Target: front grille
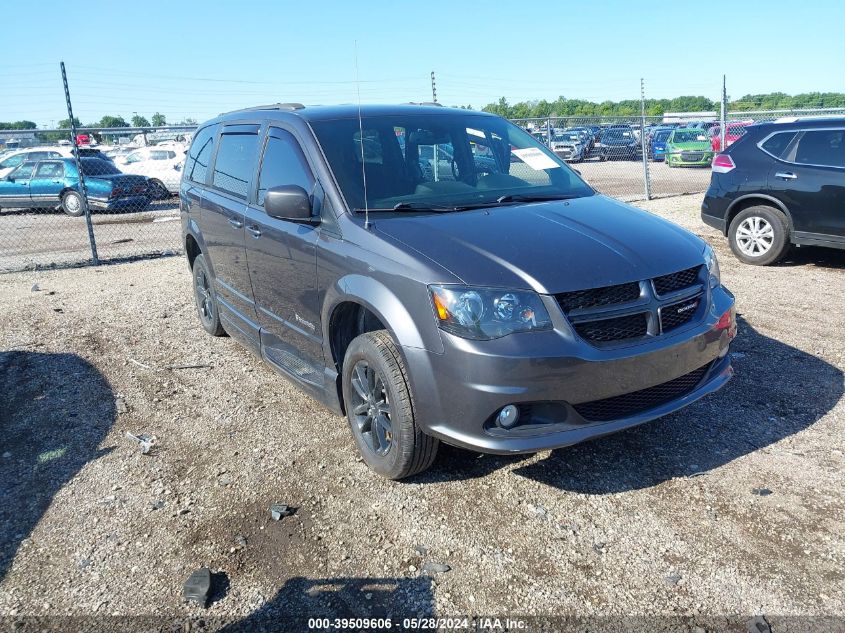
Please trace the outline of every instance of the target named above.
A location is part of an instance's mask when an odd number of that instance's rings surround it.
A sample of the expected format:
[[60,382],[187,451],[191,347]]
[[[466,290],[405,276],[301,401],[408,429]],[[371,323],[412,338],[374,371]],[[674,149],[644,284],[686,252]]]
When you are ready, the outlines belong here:
[[710,363],[687,374],[659,385],[619,396],[574,405],[574,409],[587,421],[608,421],[623,418],[643,412],[681,397],[691,392],[701,381],[710,367]]
[[698,279],[699,273],[701,266],[696,266],[692,268],[654,278],[653,282],[655,291],[658,295],[663,295],[692,286]]
[[599,307],[629,302],[638,299],[640,295],[639,283],[633,282],[611,286],[570,292],[558,293],[555,297],[564,313],[567,314],[573,310]]
[[595,343],[604,343],[642,337],[647,334],[647,313],[641,313],[596,321],[573,323],[574,330],[585,340]]
[[682,152],[681,157],[682,161],[689,162],[700,162],[703,158],[703,153],[699,152]]
[[662,307],[660,311],[661,328],[664,333],[688,323],[692,319],[696,312],[700,301],[700,296],[677,303]]

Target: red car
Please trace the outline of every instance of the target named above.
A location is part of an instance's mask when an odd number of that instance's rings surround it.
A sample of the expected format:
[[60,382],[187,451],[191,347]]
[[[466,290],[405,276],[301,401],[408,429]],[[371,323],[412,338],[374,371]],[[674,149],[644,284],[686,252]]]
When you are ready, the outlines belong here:
[[[753,124],[753,121],[743,121],[741,122],[730,122],[726,124],[725,146],[728,147],[742,136],[746,132],[745,128],[749,125]],[[717,152],[721,152],[721,125],[716,125],[711,128],[709,132],[711,136],[710,140],[713,151]]]
[[86,145],[90,145],[92,142],[92,137],[88,134],[77,134],[76,139],[77,145],[81,146]]

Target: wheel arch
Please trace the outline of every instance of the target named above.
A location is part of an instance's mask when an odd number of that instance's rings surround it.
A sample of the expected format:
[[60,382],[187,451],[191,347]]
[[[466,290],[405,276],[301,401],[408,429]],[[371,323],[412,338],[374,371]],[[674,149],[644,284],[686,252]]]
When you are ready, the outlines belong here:
[[195,221],[190,219],[184,233],[183,244],[190,268],[192,271],[194,262],[199,254],[204,255],[205,260],[211,274],[215,275],[214,267],[200,231],[199,231]]
[[[366,332],[381,329],[386,330],[405,361],[403,347],[427,348],[423,335],[416,326],[416,321],[399,298],[391,290],[375,279],[361,275],[350,275],[341,279],[328,290],[321,316],[326,366],[337,370],[338,396],[343,407],[341,380],[343,359],[348,345],[354,337]],[[442,353],[442,342],[438,341]]]
[[770,206],[783,213],[787,220],[787,227],[791,235],[793,228],[793,223],[791,214],[784,203],[771,195],[755,193],[742,196],[734,200],[729,206],[725,215],[725,225],[724,234],[727,236],[734,218],[743,210],[750,207],[759,205]]

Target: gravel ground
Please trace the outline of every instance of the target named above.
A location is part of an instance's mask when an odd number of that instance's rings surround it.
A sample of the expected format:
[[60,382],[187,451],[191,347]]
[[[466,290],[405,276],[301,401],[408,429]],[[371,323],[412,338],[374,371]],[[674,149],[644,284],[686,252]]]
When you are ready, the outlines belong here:
[[[233,341],[205,336],[193,311],[188,269],[182,257],[84,269],[15,273],[0,276],[0,433],[0,631],[16,616],[157,616],[150,621],[110,619],[150,631],[165,622],[214,630],[235,619],[227,630],[254,630],[262,618],[335,615],[556,615],[616,618],[637,615],[644,630],[678,630],[681,615],[687,630],[721,630],[763,615],[774,631],[810,629],[811,617],[833,616],[820,630],[845,629],[845,383],[844,253],[802,248],[781,265],[764,269],[742,265],[729,254],[724,238],[698,221],[699,195],[655,201],[642,205],[706,237],[720,253],[723,281],[737,295],[741,329],[734,346],[736,377],[726,388],[678,413],[635,429],[568,449],[521,457],[484,456],[444,446],[431,471],[407,482],[387,482],[372,474],[356,456],[346,423],[294,388]],[[212,600],[207,610],[182,600],[182,582],[199,566],[215,571]],[[267,511],[273,501],[294,505],[297,513],[274,522]],[[147,456],[126,432],[158,438]],[[424,571],[431,562],[450,566],[448,571]]]

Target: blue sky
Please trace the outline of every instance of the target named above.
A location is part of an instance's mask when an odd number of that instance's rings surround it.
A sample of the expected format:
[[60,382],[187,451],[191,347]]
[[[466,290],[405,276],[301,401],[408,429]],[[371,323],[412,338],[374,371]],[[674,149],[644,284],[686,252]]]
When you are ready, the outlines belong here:
[[639,77],[645,78],[647,96],[657,98],[691,94],[717,98],[724,72],[730,96],[771,92],[845,91],[845,36],[845,2],[828,0],[799,3],[777,0],[740,2],[544,1],[517,3],[429,0],[423,2],[331,0],[224,3],[147,0],[131,4],[100,1],[74,1],[71,27],[62,17],[70,7],[64,2],[42,0],[38,5],[39,20],[28,2],[4,3],[0,71],[0,121],[30,119],[43,127],[66,117],[58,61],[66,61],[75,113],[85,124],[109,113],[126,117],[162,111],[171,122],[189,116],[202,120],[231,109],[270,102],[340,103],[356,101],[354,51],[356,39],[362,102],[430,101],[430,71],[436,71],[439,102],[480,107],[505,95],[510,102],[563,96],[600,101],[639,97]]

